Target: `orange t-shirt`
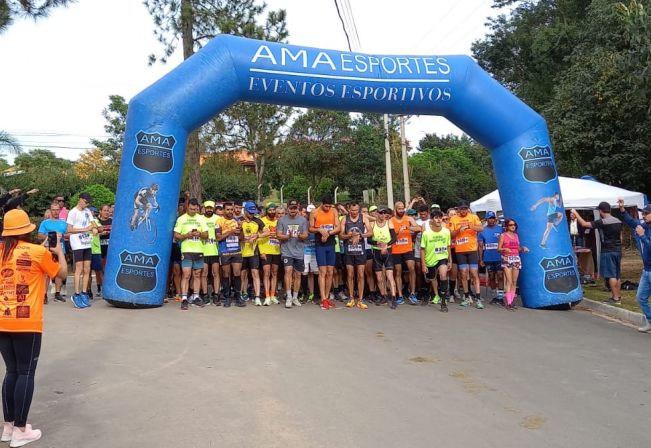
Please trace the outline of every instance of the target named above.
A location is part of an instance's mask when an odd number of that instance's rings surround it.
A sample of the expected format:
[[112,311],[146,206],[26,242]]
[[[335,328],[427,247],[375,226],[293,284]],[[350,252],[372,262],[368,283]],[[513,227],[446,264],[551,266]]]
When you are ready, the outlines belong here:
[[[59,264],[53,260],[52,254],[44,246],[23,242],[19,242],[15,248],[10,259],[0,265],[0,331],[13,332],[42,332],[43,324],[43,305],[45,289],[45,276],[55,277],[59,270]],[[0,256],[3,247],[0,243]]]
[[413,250],[412,232],[409,229],[410,224],[409,217],[405,215],[400,221],[395,217],[391,218],[396,234],[396,241],[392,247],[392,254],[400,254],[407,253]]
[[[475,230],[467,229],[458,233],[454,238],[456,252],[461,253],[477,251],[478,247],[477,237],[477,233]],[[458,229],[462,226],[480,226],[481,222],[478,216],[470,213],[467,216],[463,217],[456,215],[450,219],[450,230],[454,231]]]

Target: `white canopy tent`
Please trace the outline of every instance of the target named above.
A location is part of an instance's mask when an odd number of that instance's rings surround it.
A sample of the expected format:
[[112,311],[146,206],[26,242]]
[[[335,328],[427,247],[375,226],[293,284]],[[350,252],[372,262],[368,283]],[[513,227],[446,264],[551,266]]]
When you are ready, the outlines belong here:
[[[594,209],[600,202],[605,201],[609,202],[611,206],[616,207],[618,198],[623,198],[627,207],[631,206],[644,207],[644,194],[630,191],[624,189],[607,185],[596,181],[563,177],[559,177],[560,188],[564,207],[568,210],[572,208],[579,209]],[[473,212],[501,211],[502,209],[500,197],[498,189],[469,204]]]

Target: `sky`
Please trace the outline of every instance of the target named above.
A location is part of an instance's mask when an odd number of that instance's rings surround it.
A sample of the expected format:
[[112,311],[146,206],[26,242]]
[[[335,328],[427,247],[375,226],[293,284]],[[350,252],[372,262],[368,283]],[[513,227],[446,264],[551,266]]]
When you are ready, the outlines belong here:
[[[153,35],[154,24],[141,0],[80,0],[68,7],[55,9],[48,18],[37,21],[18,19],[0,38],[0,83],[3,87],[0,106],[0,129],[11,133],[26,150],[36,147],[49,149],[61,157],[74,160],[85,150],[91,148],[90,138],[106,138],[102,111],[109,103],[109,95],[116,94],[129,99],[153,83],[183,61],[178,50],[165,65],[148,66],[148,54],[161,54],[162,46]],[[348,0],[359,38],[359,49],[353,41],[353,49],[364,53],[428,55],[469,54],[472,42],[486,35],[485,22],[499,12],[491,8],[493,0]],[[348,51],[348,44],[333,0],[267,0],[268,9],[286,9],[290,43],[300,45]],[[413,147],[426,133],[449,134],[462,132],[442,117],[420,116],[409,119],[405,134]]]

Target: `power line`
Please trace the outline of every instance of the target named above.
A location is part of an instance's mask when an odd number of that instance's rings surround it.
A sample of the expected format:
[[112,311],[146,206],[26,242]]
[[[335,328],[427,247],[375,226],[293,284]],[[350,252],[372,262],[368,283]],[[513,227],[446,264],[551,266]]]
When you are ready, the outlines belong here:
[[336,10],[342,25],[343,30],[345,34],[349,50],[349,51],[353,52],[352,51],[350,40],[347,29],[341,14],[339,6],[337,0],[334,0],[335,6],[336,6]]
[[436,19],[436,24],[425,33],[421,37],[416,43],[411,46],[414,47],[418,47],[433,31],[437,29],[444,20],[450,15],[450,13],[460,5],[463,3],[457,0],[453,0],[451,5],[441,17]]
[[349,0],[344,0],[344,9],[348,11],[349,21],[353,30],[356,42],[356,50],[359,51],[362,47],[361,43],[357,29],[356,23]]

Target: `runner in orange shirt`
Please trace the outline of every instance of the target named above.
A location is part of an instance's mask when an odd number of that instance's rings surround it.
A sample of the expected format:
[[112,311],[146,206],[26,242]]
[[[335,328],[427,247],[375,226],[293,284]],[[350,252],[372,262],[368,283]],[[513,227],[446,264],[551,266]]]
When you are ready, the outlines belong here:
[[64,279],[67,275],[67,266],[61,246],[56,234],[48,240],[49,248],[27,242],[31,233],[35,228],[24,211],[15,208],[4,215],[3,241],[0,245],[0,293],[2,297],[0,301],[0,351],[6,365],[6,371],[2,391],[4,424],[1,441],[11,442],[10,446],[22,446],[41,438],[41,431],[26,423],[34,391],[34,377],[41,346],[43,323],[43,300],[46,277]]
[[397,201],[395,204],[395,217],[390,218],[396,233],[396,240],[392,248],[392,255],[394,267],[397,293],[398,296],[396,301],[398,305],[404,304],[403,292],[402,269],[404,263],[408,270],[409,286],[409,300],[411,305],[419,304],[415,293],[416,283],[416,276],[414,255],[412,233],[422,231],[421,226],[417,225],[414,218],[405,215],[406,210],[403,202]]
[[[458,209],[459,215],[450,218],[450,228],[455,245],[455,249],[458,268],[461,274],[464,297],[460,305],[465,308],[471,304],[475,298],[477,309],[483,309],[483,304],[480,296],[479,261],[477,233],[483,231],[483,226],[478,216],[471,213],[467,202],[460,202]],[[471,277],[474,291],[469,292],[468,278]]]

